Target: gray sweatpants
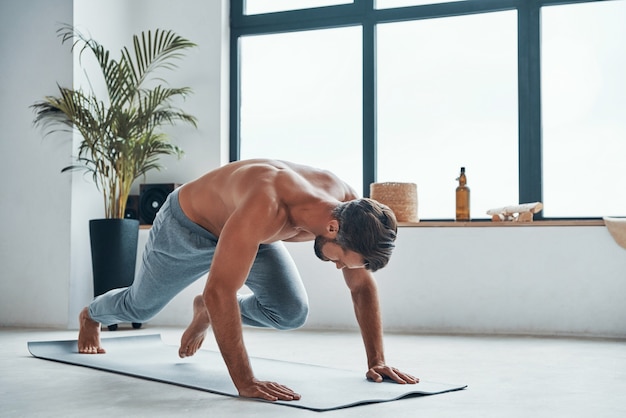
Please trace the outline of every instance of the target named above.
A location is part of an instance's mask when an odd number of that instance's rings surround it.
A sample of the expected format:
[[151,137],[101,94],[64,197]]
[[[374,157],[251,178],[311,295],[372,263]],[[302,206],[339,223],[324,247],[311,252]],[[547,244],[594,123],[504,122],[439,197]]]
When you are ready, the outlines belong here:
[[[177,189],[168,198],[157,215],[144,250],[142,264],[137,276],[130,287],[112,290],[95,298],[89,306],[89,314],[92,319],[105,325],[127,322],[145,323],[159,312],[181,291],[195,281],[209,272],[218,240],[214,235],[189,219],[183,212],[179,203]],[[295,264],[282,242],[260,245],[246,284],[253,294],[237,296],[243,324],[260,327],[272,327],[278,329],[293,329],[303,325],[308,314],[308,301],[306,292]]]

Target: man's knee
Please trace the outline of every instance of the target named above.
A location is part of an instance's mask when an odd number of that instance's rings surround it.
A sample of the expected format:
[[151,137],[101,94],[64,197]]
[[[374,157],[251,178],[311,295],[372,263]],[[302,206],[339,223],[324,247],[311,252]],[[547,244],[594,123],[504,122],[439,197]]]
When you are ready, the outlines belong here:
[[290,330],[299,328],[303,326],[307,320],[309,311],[309,307],[307,302],[302,303],[292,304],[286,307],[281,313],[279,321],[278,320],[276,324],[276,328],[280,330]]

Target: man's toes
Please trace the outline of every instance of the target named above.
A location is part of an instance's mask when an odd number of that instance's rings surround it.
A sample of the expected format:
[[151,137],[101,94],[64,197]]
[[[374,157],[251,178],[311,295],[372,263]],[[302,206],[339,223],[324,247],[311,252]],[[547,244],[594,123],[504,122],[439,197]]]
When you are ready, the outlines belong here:
[[104,348],[97,346],[91,346],[86,348],[78,351],[81,353],[86,354],[102,354],[106,353],[106,350]]

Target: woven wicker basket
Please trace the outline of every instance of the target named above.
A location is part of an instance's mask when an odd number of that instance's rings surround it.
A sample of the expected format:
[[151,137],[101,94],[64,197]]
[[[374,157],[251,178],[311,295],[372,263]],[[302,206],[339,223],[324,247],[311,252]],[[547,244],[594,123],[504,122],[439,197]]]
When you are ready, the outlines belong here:
[[370,197],[379,202],[388,206],[394,213],[398,222],[419,222],[417,211],[417,187],[415,183],[383,182],[385,183],[372,183],[370,186]]

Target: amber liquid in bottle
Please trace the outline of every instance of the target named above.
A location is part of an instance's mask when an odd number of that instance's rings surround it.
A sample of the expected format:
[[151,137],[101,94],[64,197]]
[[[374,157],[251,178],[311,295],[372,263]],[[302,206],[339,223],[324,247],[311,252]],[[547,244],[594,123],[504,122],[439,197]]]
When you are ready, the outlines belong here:
[[465,173],[465,167],[461,167],[460,176],[456,179],[460,182],[456,190],[456,221],[470,221],[470,190],[467,186],[467,181]]

